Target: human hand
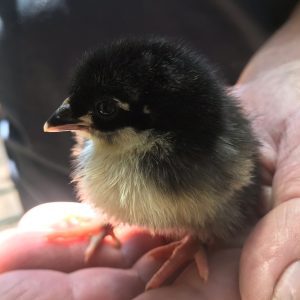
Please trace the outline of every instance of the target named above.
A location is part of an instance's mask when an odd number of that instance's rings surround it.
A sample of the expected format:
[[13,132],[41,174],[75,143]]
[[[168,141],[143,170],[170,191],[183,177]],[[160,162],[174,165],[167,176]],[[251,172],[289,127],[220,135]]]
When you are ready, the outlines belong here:
[[300,174],[300,136],[299,132],[300,116],[300,39],[299,31],[300,25],[300,5],[298,5],[287,22],[264,46],[253,58],[243,72],[234,92],[242,100],[242,105],[253,120],[253,126],[262,144],[261,153],[265,186],[269,187],[270,195],[268,203],[265,208],[271,210],[256,226],[245,245],[241,259],[240,270],[240,287],[242,299],[248,300],[255,299],[259,300],[272,299],[300,299],[299,275],[300,277],[299,265],[300,252],[299,243],[299,236],[300,188],[299,182]]
[[300,295],[300,290],[298,282],[300,273],[299,265],[300,253],[299,241],[300,191],[299,179],[300,175],[300,112],[300,59],[295,61],[278,65],[264,72],[260,72],[258,76],[249,75],[247,80],[243,79],[236,87],[234,92],[242,100],[242,104],[252,120],[254,129],[261,142],[261,152],[264,182],[265,186],[270,192],[266,209],[272,209],[257,225],[245,245],[241,259],[240,274],[240,284],[242,299],[255,299],[259,300],[270,299],[276,295],[277,299],[298,299]]
[[84,265],[83,260],[84,251],[87,245],[87,241],[79,241],[68,244],[49,243],[43,233],[23,231],[19,228],[2,233],[0,240],[0,273],[0,291],[1,299],[9,300],[62,299],[84,299],[88,300],[99,299],[111,300],[118,299],[202,299],[238,299],[238,260],[240,251],[236,249],[223,250],[210,255],[210,270],[211,274],[209,282],[205,284],[201,283],[196,269],[192,263],[177,279],[172,285],[149,291],[144,293],[145,284],[160,266],[163,261],[153,257],[149,250],[163,244],[162,240],[158,237],[153,237],[147,232],[132,228],[124,231],[119,235],[123,246],[119,249],[114,248],[109,242],[105,242],[100,248],[88,266]]

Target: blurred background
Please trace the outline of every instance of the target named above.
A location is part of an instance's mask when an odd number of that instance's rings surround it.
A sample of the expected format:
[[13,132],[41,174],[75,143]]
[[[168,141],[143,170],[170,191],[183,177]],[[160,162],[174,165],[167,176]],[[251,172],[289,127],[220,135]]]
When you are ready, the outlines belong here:
[[130,0],[126,1],[118,0],[0,0],[0,227],[6,227],[15,223],[23,212],[40,203],[54,201],[76,201],[69,180],[69,151],[72,144],[72,139],[69,133],[53,134],[44,134],[42,130],[44,123],[57,106],[68,96],[68,83],[75,65],[84,51],[98,46],[110,40],[130,35],[145,36],[155,35],[182,39],[201,52],[216,66],[220,74],[227,84],[234,84],[243,68],[249,59],[262,44],[287,18],[297,1],[289,0],[184,0]]

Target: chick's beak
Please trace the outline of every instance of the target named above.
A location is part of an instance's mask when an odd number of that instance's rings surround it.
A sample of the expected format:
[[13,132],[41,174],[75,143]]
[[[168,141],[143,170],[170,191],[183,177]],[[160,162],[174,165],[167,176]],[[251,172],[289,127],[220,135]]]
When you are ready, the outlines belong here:
[[74,118],[73,115],[69,101],[68,97],[58,108],[51,116],[48,120],[44,125],[44,132],[54,132],[69,131],[82,130],[87,129],[88,125],[88,124],[77,118]]

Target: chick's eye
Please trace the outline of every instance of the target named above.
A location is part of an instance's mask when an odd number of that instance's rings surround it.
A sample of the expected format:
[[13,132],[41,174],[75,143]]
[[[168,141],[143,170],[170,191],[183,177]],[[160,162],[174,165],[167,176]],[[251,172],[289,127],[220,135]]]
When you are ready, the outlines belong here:
[[100,101],[95,104],[95,109],[98,116],[105,118],[109,118],[113,117],[117,114],[118,110],[118,108],[115,102],[116,101],[108,100],[102,100],[104,101]]

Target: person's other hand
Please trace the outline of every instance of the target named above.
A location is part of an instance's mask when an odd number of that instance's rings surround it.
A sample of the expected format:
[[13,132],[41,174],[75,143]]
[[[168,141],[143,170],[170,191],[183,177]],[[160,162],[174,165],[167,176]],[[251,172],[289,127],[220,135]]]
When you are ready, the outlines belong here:
[[255,299],[259,300],[270,299],[275,292],[277,299],[300,299],[300,287],[298,283],[300,274],[300,233],[299,229],[300,223],[300,109],[300,60],[282,64],[265,72],[261,71],[257,76],[253,76],[245,82],[242,77],[241,84],[236,87],[235,92],[242,100],[243,105],[253,122],[254,129],[261,143],[261,150],[264,182],[266,189],[266,194],[270,192],[266,209],[272,209],[259,223],[253,231],[244,248],[241,260],[240,275],[241,292],[244,299]]

